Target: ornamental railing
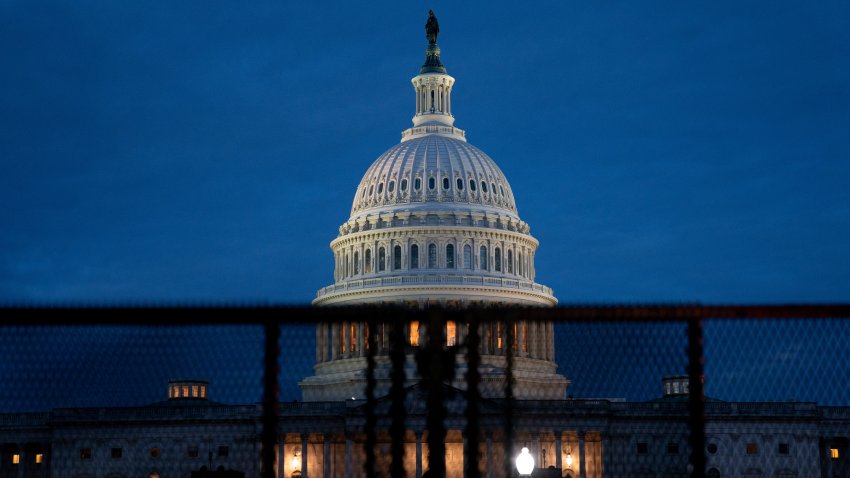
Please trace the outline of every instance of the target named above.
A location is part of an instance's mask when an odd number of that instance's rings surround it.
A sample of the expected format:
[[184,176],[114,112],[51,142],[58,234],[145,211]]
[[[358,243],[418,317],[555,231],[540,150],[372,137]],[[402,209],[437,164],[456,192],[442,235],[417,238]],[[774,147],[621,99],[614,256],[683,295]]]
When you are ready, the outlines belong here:
[[389,287],[420,285],[455,285],[492,287],[530,291],[552,296],[553,292],[551,288],[534,282],[518,279],[483,276],[437,275],[395,276],[353,280],[324,287],[317,292],[317,299],[337,293]]

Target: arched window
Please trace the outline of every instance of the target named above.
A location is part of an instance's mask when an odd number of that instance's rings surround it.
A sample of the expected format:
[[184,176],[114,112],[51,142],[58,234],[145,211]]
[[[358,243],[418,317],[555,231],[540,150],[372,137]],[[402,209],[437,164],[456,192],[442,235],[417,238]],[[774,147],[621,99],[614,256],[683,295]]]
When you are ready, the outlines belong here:
[[377,193],[380,194],[383,192],[383,183],[379,183]]
[[501,259],[501,252],[500,248],[496,247],[494,251],[494,264],[495,262],[494,269],[495,271],[499,272],[502,270]]
[[[503,197],[505,195],[503,187],[501,185],[499,187],[500,193]],[[495,184],[493,184],[493,189],[495,192]]]
[[479,259],[479,268],[482,270],[488,270],[488,257],[487,250],[486,246],[481,246],[480,250]]
[[436,245],[432,243],[428,247],[428,268],[437,268],[437,250]]
[[473,269],[472,258],[472,252],[470,244],[466,244],[463,249],[463,259],[464,263],[463,267],[467,269]]
[[470,178],[469,183],[469,187],[472,192],[476,191],[476,184],[474,180]]
[[395,182],[394,181],[390,181],[388,185],[388,192],[390,193],[394,192],[395,184]]
[[444,190],[448,190],[450,187],[450,185],[449,178],[445,177],[443,179],[443,188]]
[[400,188],[402,192],[406,192],[408,183],[407,179],[402,179],[401,183],[400,184]]
[[463,179],[461,178],[457,178],[457,189],[459,190],[463,190]]
[[419,248],[417,244],[412,244],[410,251],[410,269],[419,269]]
[[419,178],[415,178],[414,183],[414,188],[417,192],[418,191],[421,189],[421,179]]
[[369,195],[372,195],[374,190],[374,185],[370,185],[369,190]]
[[448,244],[446,247],[446,268],[455,268],[455,254],[454,245]]
[[355,250],[354,255],[354,265],[353,269],[354,271],[354,275],[359,274],[359,252]]
[[364,254],[364,273],[371,273],[372,271],[372,263],[371,250],[367,248]]
[[508,250],[507,253],[507,272],[511,274],[513,273],[513,257],[512,250]]
[[400,245],[395,245],[393,252],[393,269],[396,270],[402,269],[401,268],[402,251]]
[[430,190],[434,190],[436,186],[436,182],[435,178],[431,177],[430,179],[429,177],[429,188]]
[[378,271],[385,271],[386,269],[386,256],[385,249],[384,247],[380,247],[378,253]]
[[487,184],[486,182],[482,180],[481,183],[481,188],[483,193],[487,193],[488,191]]

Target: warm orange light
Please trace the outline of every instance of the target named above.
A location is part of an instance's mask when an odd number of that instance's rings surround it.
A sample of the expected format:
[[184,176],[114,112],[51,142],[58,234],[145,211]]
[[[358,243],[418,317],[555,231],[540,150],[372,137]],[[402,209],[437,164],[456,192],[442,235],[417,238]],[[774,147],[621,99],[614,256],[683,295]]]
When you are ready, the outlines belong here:
[[446,325],[447,341],[447,346],[452,346],[456,345],[456,322],[449,320]]
[[197,398],[199,395],[199,388],[197,385],[193,385],[192,388],[192,397],[193,397]]
[[17,465],[20,463],[20,454],[13,454],[12,457],[12,464]]
[[498,349],[501,349],[503,345],[502,342],[502,337],[501,322],[497,320],[496,324],[496,328],[497,346]]
[[188,397],[189,395],[189,386],[187,385],[183,385],[182,388],[182,396],[184,397]]
[[840,456],[839,451],[837,448],[830,448],[830,457],[833,459],[839,459]]
[[200,391],[200,396],[201,398],[205,398],[206,396],[206,386],[201,386]]
[[35,462],[36,464],[40,464],[43,463],[43,454],[39,453],[35,455]]
[[410,332],[409,341],[411,346],[419,346],[419,321],[411,321],[410,326]]

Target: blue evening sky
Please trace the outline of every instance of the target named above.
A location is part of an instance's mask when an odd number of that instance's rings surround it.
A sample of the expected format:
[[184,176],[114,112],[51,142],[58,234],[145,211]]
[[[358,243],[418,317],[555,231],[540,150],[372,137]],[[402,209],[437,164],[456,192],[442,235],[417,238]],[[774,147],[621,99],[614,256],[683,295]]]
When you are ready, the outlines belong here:
[[561,302],[838,302],[850,296],[850,3],[841,1],[587,2],[211,2],[3,1],[0,9],[0,304],[263,302],[308,304],[318,288],[332,283],[333,261],[328,245],[349,213],[354,191],[367,167],[409,127],[414,105],[411,81],[425,57],[424,23],[430,7],[438,14],[443,63],[457,80],[452,101],[457,125],[505,171],[517,198],[519,211],[541,243],[537,256],[537,281],[552,287]]

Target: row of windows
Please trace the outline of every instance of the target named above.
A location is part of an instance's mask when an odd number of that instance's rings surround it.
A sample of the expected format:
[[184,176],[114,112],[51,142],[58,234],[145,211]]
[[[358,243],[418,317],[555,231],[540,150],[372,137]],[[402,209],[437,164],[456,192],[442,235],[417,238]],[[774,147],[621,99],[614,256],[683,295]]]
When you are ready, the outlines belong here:
[[[504,272],[529,277],[529,265],[525,264],[523,253],[517,253],[516,269],[514,265],[514,255],[513,250],[508,250],[504,262],[501,247],[494,247],[493,270],[497,272]],[[445,263],[444,267],[449,269],[460,268],[472,270],[476,267],[473,262],[472,247],[468,244],[463,246],[462,263],[458,263],[454,244],[446,244],[445,249]],[[386,250],[383,246],[378,248],[377,262],[375,266],[378,272],[385,272],[391,265],[391,270],[402,270],[402,249],[400,245],[394,245],[390,264],[388,260]],[[360,253],[356,250],[353,254],[353,264],[349,266],[346,254],[342,271],[344,277],[360,274]],[[437,244],[430,243],[427,248],[426,267],[432,269],[438,267]],[[412,244],[410,248],[410,253],[408,265],[408,269],[420,269],[420,253],[418,244]],[[488,247],[482,245],[479,249],[478,270],[490,270]],[[365,249],[364,254],[363,273],[367,274],[372,273],[373,263],[371,249]]]
[[[488,195],[491,191],[495,195],[505,196],[504,187],[500,184],[498,185],[494,182],[489,183],[489,189],[487,181],[481,180],[479,184],[475,179],[468,179],[468,187],[471,192],[477,192],[480,184],[480,192]],[[375,191],[375,185],[371,184],[368,188],[364,187],[361,192],[361,199],[366,197],[367,195],[372,196]],[[437,189],[437,179],[434,177],[428,177],[428,191],[434,191]],[[418,192],[422,190],[422,179],[417,177],[413,182],[413,191]],[[447,191],[451,189],[451,180],[447,177],[442,177],[442,190]],[[399,182],[399,188],[401,192],[407,192],[409,181],[405,178]],[[455,184],[456,190],[460,191],[464,191],[465,181],[461,178],[457,178]],[[396,181],[391,179],[387,185],[387,192],[392,193],[395,191]],[[384,183],[380,182],[377,186],[377,194],[383,194],[384,190]]]
[[206,385],[172,385],[169,389],[169,398],[206,398]]
[[[199,450],[198,446],[188,446],[186,450],[186,456],[189,458],[199,458]],[[119,447],[112,447],[110,455],[112,459],[121,459],[124,457],[123,448]],[[80,459],[84,460],[88,460],[92,459],[92,448],[80,448]],[[158,447],[153,447],[149,449],[149,457],[152,459],[157,459],[161,457],[163,451]],[[217,448],[217,457],[227,457],[229,454],[229,447],[222,445]]]
[[[11,465],[20,465],[22,461],[22,457],[20,453],[13,453],[11,456]],[[33,457],[33,463],[40,464],[44,463],[44,453],[36,453]]]
[[[758,454],[758,444],[751,442],[745,444],[745,451],[747,455],[753,455]],[[782,455],[790,455],[790,443],[779,443],[777,447],[777,454]],[[649,453],[649,446],[647,442],[639,442],[636,446],[636,452],[639,454],[645,454]],[[667,446],[667,454],[679,454],[679,444],[671,442]],[[718,446],[714,443],[709,443],[706,448],[707,452],[712,455],[718,453]],[[838,449],[832,448],[830,452],[832,458],[837,459],[838,457]]]

